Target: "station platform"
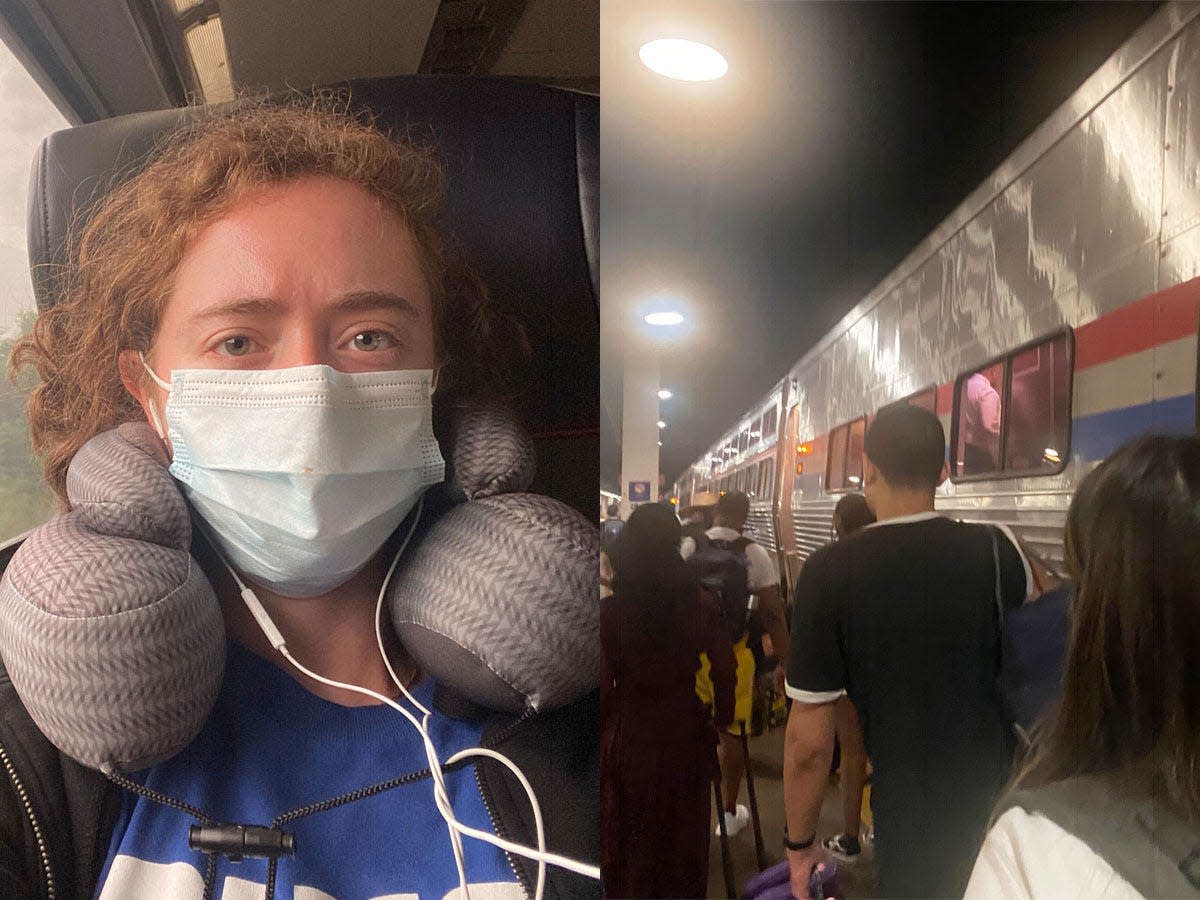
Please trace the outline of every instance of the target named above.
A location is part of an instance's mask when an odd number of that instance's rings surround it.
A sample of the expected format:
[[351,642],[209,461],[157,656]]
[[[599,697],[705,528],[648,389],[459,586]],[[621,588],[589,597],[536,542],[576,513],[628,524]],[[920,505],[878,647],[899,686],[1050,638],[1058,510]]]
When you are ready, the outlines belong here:
[[[781,725],[765,731],[760,737],[750,739],[751,771],[754,779],[766,855],[772,865],[784,859],[782,840],[784,825],[782,766],[785,727]],[[867,898],[875,895],[875,870],[872,846],[866,845],[858,860],[851,864],[838,861],[840,896],[847,898]],[[758,871],[753,828],[749,826],[730,840],[736,888],[740,894],[746,882]],[[831,778],[827,785],[818,831],[821,840],[842,830],[840,794],[836,778]],[[720,838],[714,835],[710,840],[709,859],[708,898],[723,898],[727,897],[723,874]],[[749,806],[744,782],[738,801]],[[711,830],[717,828],[715,814],[711,816]]]

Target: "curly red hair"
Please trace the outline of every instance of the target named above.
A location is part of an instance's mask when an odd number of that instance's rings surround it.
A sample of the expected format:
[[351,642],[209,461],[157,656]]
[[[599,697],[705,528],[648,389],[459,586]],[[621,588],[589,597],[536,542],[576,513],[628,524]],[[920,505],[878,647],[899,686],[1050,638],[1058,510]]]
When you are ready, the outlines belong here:
[[444,192],[444,171],[431,150],[391,138],[360,115],[351,114],[346,98],[324,96],[279,104],[257,101],[201,116],[170,135],[136,175],[113,188],[69,239],[67,261],[55,274],[56,303],[39,316],[31,333],[16,343],[10,362],[11,373],[32,364],[42,378],[27,403],[34,451],[42,461],[48,483],[66,508],[66,471],[77,450],[90,438],[125,421],[142,419],[142,409],[123,386],[117,357],[124,348],[149,351],[176,271],[194,236],[255,188],[308,176],[330,176],[361,186],[404,221],[416,245],[431,295],[440,372],[438,405],[514,384],[512,350],[527,351],[521,329],[495,310],[479,280],[461,266],[452,264],[435,222]]

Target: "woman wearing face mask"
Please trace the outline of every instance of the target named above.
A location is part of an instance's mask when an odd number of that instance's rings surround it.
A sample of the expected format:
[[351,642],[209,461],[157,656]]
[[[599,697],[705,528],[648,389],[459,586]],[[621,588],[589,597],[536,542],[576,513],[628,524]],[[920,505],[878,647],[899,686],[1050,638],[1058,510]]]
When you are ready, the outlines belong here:
[[[29,404],[34,443],[63,505],[95,525],[86,477],[98,468],[132,495],[162,489],[160,480],[106,464],[102,453],[67,471],[98,440],[168,468],[194,522],[192,551],[215,592],[227,637],[225,674],[211,714],[185,750],[131,774],[140,791],[122,793],[64,760],[64,800],[27,818],[16,798],[0,791],[0,894],[40,882],[55,846],[74,841],[75,870],[57,876],[89,896],[133,898],[197,896],[221,878],[226,892],[278,887],[282,896],[446,896],[466,883],[491,899],[524,896],[511,858],[493,844],[448,837],[444,802],[467,827],[533,844],[533,828],[488,800],[470,764],[445,774],[435,802],[423,738],[381,699],[430,710],[426,727],[438,758],[480,744],[484,726],[479,715],[448,716],[435,701],[434,686],[385,622],[377,634],[377,605],[391,565],[414,532],[425,490],[443,480],[444,463],[431,425],[456,402],[480,399],[486,385],[503,387],[511,370],[500,321],[480,292],[450,290],[450,266],[433,220],[441,198],[442,173],[433,159],[326,105],[303,108],[255,106],[201,122],[176,136],[142,172],[110,193],[73,244],[60,299],[15,351],[13,365],[36,364],[43,380]],[[258,837],[292,844],[279,866],[257,857],[236,865],[196,850],[197,809],[215,823],[263,824],[293,808],[303,812]],[[540,799],[549,830],[580,827],[567,787]],[[154,510],[144,517],[150,538],[126,546],[153,568],[162,539]],[[21,826],[32,818],[48,851],[32,853]],[[578,762],[589,755],[566,735],[560,748]],[[345,799],[346,792],[394,782],[390,789]],[[308,808],[340,795],[336,809]]]

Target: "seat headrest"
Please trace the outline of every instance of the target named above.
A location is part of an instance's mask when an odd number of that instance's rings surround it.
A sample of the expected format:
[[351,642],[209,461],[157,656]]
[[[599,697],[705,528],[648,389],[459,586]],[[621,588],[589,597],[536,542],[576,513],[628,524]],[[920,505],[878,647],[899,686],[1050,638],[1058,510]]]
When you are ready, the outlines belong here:
[[[436,148],[448,174],[443,230],[464,252],[501,307],[524,323],[533,349],[531,388],[517,410],[545,461],[534,489],[560,497],[578,509],[591,511],[598,453],[599,411],[598,219],[599,199],[599,97],[492,77],[403,76],[352,81],[344,86],[352,109],[370,110],[381,129]],[[63,263],[69,226],[79,217],[85,219],[108,189],[139,171],[158,140],[197,113],[195,109],[171,109],[124,116],[59,131],[45,139],[35,160],[29,197],[28,241],[35,296],[40,310],[53,305],[54,267]]]

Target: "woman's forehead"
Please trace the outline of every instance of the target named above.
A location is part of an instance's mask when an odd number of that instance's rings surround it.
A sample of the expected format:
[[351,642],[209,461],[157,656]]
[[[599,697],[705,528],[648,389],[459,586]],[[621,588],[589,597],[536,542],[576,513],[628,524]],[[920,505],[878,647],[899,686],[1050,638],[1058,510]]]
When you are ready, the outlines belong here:
[[429,310],[429,292],[415,243],[404,222],[361,186],[337,179],[312,177],[252,189],[238,199],[227,211],[204,226],[190,241],[177,270],[167,306],[249,297],[283,298],[299,295],[311,298],[340,296],[351,291],[384,291],[402,296],[424,313]]

